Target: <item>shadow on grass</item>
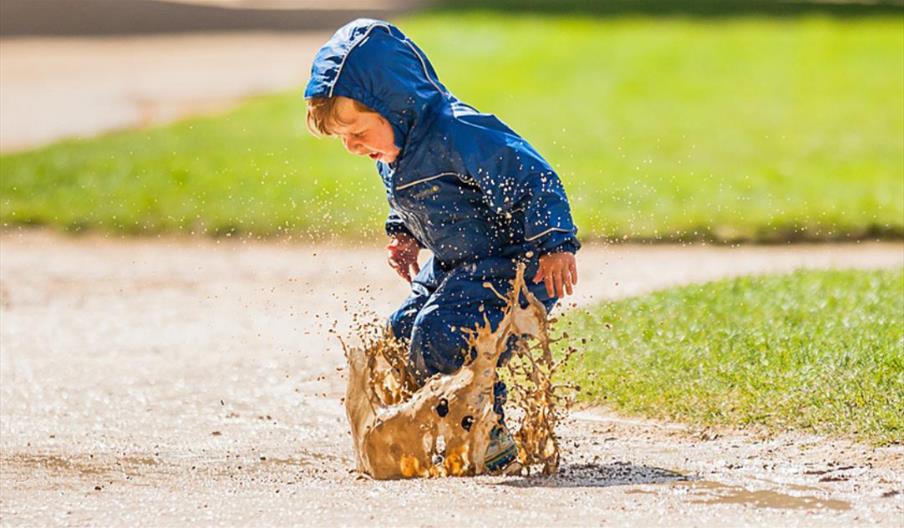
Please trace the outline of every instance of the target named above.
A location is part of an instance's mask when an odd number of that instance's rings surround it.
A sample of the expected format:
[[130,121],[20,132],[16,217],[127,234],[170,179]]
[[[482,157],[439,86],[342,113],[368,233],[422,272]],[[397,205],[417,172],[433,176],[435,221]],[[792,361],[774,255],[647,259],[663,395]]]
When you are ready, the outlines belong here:
[[476,10],[547,14],[552,15],[584,15],[605,17],[622,16],[686,16],[691,17],[780,16],[819,15],[843,17],[856,17],[886,15],[904,15],[904,1],[899,0],[683,0],[463,0],[439,0],[433,6],[440,11],[455,11]]
[[607,464],[598,464],[592,463],[568,465],[563,466],[557,475],[549,477],[541,476],[532,476],[524,478],[515,478],[501,482],[498,485],[520,488],[546,487],[551,488],[571,488],[625,486],[645,484],[661,484],[671,482],[693,480],[686,475],[673,471],[661,468],[643,465],[637,465],[627,462],[615,462]]

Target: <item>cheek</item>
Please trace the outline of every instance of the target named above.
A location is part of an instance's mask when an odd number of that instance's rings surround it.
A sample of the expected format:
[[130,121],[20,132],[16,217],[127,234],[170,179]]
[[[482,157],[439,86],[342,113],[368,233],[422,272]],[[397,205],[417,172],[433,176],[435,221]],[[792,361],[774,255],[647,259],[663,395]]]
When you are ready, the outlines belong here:
[[392,128],[386,121],[381,128],[380,137],[381,146],[385,149],[391,149],[395,147],[394,137],[394,133]]

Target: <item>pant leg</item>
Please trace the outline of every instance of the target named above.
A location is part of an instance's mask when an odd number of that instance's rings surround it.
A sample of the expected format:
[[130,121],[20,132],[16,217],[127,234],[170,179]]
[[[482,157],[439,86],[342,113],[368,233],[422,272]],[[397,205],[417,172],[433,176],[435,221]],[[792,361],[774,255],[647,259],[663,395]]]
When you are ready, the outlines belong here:
[[424,265],[419,273],[412,279],[411,292],[399,308],[388,317],[387,325],[392,332],[393,336],[401,340],[410,341],[415,319],[438,286],[442,273],[436,266],[432,256]]
[[[420,384],[436,373],[452,374],[461,366],[468,349],[467,335],[460,329],[472,329],[488,320],[492,329],[496,329],[503,316],[504,301],[483,284],[488,282],[503,295],[510,290],[510,282],[515,277],[516,262],[507,258],[491,258],[456,268],[448,272],[433,293],[414,318],[410,345],[409,358]],[[537,257],[527,261],[528,288],[550,311],[557,300],[548,296],[542,284],[534,285],[530,280],[537,268]],[[497,412],[501,413],[501,405],[505,397],[505,386],[499,382],[495,388]],[[499,360],[504,361],[511,353],[510,348]]]

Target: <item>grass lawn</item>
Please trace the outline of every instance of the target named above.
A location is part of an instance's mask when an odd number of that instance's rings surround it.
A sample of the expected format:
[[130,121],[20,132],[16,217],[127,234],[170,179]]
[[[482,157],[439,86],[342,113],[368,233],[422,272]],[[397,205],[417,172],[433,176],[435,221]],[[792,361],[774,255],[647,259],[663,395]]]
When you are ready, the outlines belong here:
[[567,316],[563,322],[570,334],[587,337],[583,356],[576,360],[568,374],[583,387],[579,397],[586,402],[609,404],[626,412],[707,425],[762,425],[773,429],[796,428],[822,434],[849,436],[877,444],[904,443],[904,301],[904,269],[893,271],[803,271],[781,276],[751,277],[667,290],[636,298],[600,305],[588,311]]
[[[676,17],[514,16],[497,13],[436,12],[397,21],[428,53],[446,84],[461,98],[500,116],[529,139],[557,167],[568,188],[582,238],[755,240],[826,239],[881,236],[904,237],[904,94],[902,17]],[[383,190],[369,159],[346,156],[337,141],[311,139],[305,131],[300,92],[255,99],[229,114],[145,130],[117,133],[91,140],[65,142],[30,152],[0,157],[0,221],[3,225],[42,224],[73,230],[95,229],[116,232],[244,233],[267,236],[370,238],[381,231],[386,208]]]

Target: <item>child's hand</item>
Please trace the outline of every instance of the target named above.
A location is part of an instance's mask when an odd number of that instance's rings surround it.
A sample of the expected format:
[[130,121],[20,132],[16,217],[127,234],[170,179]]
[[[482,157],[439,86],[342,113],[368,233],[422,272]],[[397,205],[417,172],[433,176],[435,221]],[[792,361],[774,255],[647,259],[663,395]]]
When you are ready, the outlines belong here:
[[566,291],[568,295],[573,294],[573,286],[577,284],[577,274],[575,256],[571,253],[565,252],[547,254],[540,257],[538,270],[533,279],[533,283],[538,283],[542,280],[545,284],[547,293],[550,297],[555,296],[559,298],[564,298]]
[[417,260],[419,250],[419,246],[416,240],[412,237],[403,233],[399,233],[393,237],[387,247],[389,265],[403,278],[410,283],[413,276],[417,274],[420,270]]

